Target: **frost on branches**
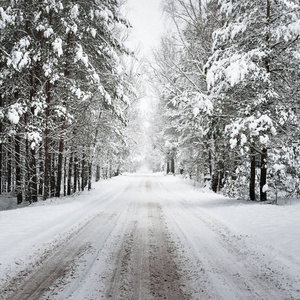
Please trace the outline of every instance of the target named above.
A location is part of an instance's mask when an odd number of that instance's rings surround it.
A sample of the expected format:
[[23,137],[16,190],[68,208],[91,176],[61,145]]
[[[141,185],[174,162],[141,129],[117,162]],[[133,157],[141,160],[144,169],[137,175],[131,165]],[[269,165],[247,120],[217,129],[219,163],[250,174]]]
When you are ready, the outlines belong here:
[[268,191],[272,196],[280,190],[291,194],[299,192],[299,173],[295,170],[299,168],[299,161],[296,159],[299,145],[299,109],[297,109],[299,96],[299,79],[300,71],[299,67],[300,39],[300,12],[299,1],[279,0],[280,1],[264,0],[245,1],[219,0],[220,12],[224,17],[224,25],[216,30],[213,35],[212,54],[205,66],[207,85],[214,104],[215,112],[226,118],[226,137],[233,161],[228,169],[225,187],[225,192],[232,195],[246,196],[244,191],[250,187],[249,195],[251,200],[257,199],[260,192],[260,200],[266,200]]
[[[38,197],[46,198],[61,195],[63,185],[65,194],[70,194],[86,187],[90,188],[94,166],[99,164],[106,153],[117,153],[114,157],[115,161],[125,148],[121,135],[126,122],[125,113],[130,101],[126,94],[131,91],[124,82],[124,71],[120,57],[129,54],[122,41],[120,25],[116,31],[118,24],[122,24],[122,29],[126,31],[129,24],[120,14],[119,4],[115,1],[88,0],[84,1],[63,0],[53,1],[2,1],[0,9],[0,66],[0,113],[1,125],[0,164],[11,168],[15,165],[15,174],[4,178],[5,191],[17,194],[19,204],[24,199],[37,202]],[[112,173],[112,168],[119,168],[119,161],[115,163],[111,162],[108,170],[103,171]],[[11,174],[13,170],[7,169],[4,174]],[[118,151],[110,149],[119,147],[122,151]],[[96,146],[101,139],[101,148]],[[100,159],[97,150],[103,154]],[[109,144],[112,139],[115,143]]]

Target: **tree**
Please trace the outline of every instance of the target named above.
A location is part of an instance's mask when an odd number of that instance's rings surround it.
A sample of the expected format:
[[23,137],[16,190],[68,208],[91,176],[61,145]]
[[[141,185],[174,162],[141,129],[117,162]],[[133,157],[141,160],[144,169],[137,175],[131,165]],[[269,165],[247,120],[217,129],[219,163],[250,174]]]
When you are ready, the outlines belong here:
[[260,201],[267,200],[266,193],[268,189],[267,178],[267,171],[268,155],[273,154],[275,149],[290,141],[291,135],[286,133],[295,127],[298,118],[294,108],[299,91],[296,85],[299,74],[299,55],[299,4],[295,1],[280,1],[258,0],[256,1],[220,1],[220,10],[224,15],[226,20],[225,25],[214,32],[213,53],[207,64],[207,81],[209,89],[214,98],[214,108],[227,118],[226,132],[230,138],[231,149],[237,149],[240,156],[239,165],[244,165],[248,170],[247,164],[244,159],[245,155],[249,156],[251,161],[250,182],[250,199],[255,200],[254,183],[255,165],[254,159],[258,154],[261,158],[260,165]]
[[163,113],[165,117],[163,128],[166,137],[165,152],[167,157],[172,153],[176,153],[176,158],[179,168],[189,174],[202,174],[203,179],[205,174],[214,172],[214,161],[213,142],[214,136],[211,124],[213,119],[211,99],[207,96],[206,77],[203,68],[211,52],[211,34],[218,23],[218,19],[215,15],[217,5],[213,3],[208,4],[204,1],[166,1],[165,12],[177,29],[162,40],[160,49],[156,54],[156,60],[159,83],[162,87],[160,97],[164,107]]
[[[39,192],[43,191],[43,198],[61,195],[61,187],[68,182],[68,193],[71,194],[71,180],[73,175],[73,192],[78,188],[79,170],[82,178],[81,184],[84,189],[88,181],[90,189],[92,175],[95,144],[98,143],[98,133],[101,126],[111,127],[107,134],[120,130],[125,126],[124,110],[128,107],[130,101],[126,94],[130,89],[126,87],[120,57],[129,54],[121,39],[121,32],[129,28],[129,23],[121,16],[118,1],[108,1],[90,0],[85,2],[67,0],[53,1],[24,0],[10,2],[0,1],[1,59],[0,87],[1,101],[0,111],[1,127],[1,161],[5,153],[6,166],[10,171],[12,164],[16,169],[14,188],[18,195],[19,203],[24,194],[28,201],[37,201]],[[2,179],[5,172],[1,172]],[[105,138],[105,144],[109,139]]]

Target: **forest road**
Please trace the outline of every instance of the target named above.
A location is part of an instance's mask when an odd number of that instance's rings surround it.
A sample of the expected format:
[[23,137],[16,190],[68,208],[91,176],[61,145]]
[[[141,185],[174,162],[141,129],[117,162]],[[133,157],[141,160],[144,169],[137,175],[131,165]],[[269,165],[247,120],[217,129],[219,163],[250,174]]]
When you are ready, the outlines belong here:
[[29,267],[10,280],[5,290],[1,291],[2,299],[9,300],[60,299],[89,300],[108,299],[143,299],[147,300],[158,299],[180,300],[191,299],[250,299],[274,300],[279,299],[300,299],[299,279],[292,278],[287,267],[280,265],[259,251],[248,237],[235,233],[200,207],[192,207],[183,193],[175,193],[158,177],[160,176],[128,176],[126,185],[94,207],[95,213],[85,222],[80,224],[63,239],[45,250],[42,256]]

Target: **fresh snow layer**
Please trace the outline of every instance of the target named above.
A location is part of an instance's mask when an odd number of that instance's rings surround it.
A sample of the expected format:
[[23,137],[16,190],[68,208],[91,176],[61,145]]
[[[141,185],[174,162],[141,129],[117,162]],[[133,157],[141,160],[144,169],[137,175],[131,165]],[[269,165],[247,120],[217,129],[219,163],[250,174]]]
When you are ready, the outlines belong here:
[[[161,207],[166,223],[173,236],[182,247],[183,259],[189,260],[192,268],[197,268],[195,256],[201,246],[205,252],[204,242],[216,251],[216,260],[221,264],[228,259],[224,253],[218,252],[218,243],[213,238],[213,230],[226,239],[227,246],[231,243],[239,243],[246,236],[251,242],[252,249],[248,254],[255,256],[255,251],[265,254],[270,260],[288,267],[295,278],[299,278],[300,274],[300,203],[292,201],[280,206],[230,199],[214,193],[209,190],[195,187],[191,181],[177,177],[154,174],[149,175],[151,190],[141,190],[142,182],[144,188],[148,181],[146,175],[132,175],[128,174],[94,184],[94,189],[89,192],[84,192],[74,196],[53,199],[42,201],[28,207],[8,210],[0,212],[0,290],[6,279],[15,275],[27,266],[34,263],[38,256],[65,239],[68,235],[87,223],[107,207],[112,211],[112,206],[118,203],[115,199],[120,198],[127,193],[122,202],[124,207],[134,199],[151,199]],[[114,235],[122,237],[125,225],[117,224]],[[215,281],[215,285],[223,285],[216,278],[212,269],[210,276]],[[235,299],[229,289],[224,299]],[[212,231],[199,226],[199,220],[203,221]],[[208,267],[212,266],[208,256],[204,263]],[[102,268],[108,269],[113,266],[102,263]],[[128,223],[129,219],[124,216],[121,220]],[[139,216],[131,216],[137,220]],[[204,268],[199,266],[199,272]],[[195,288],[199,282],[194,282]]]
[[287,257],[296,263],[300,264],[300,199],[284,199],[279,201],[280,205],[273,205],[262,202],[245,201],[227,198],[212,192],[207,189],[198,188],[193,185],[192,181],[187,180],[183,180],[176,178],[171,181],[173,191],[182,196],[188,203],[187,205],[191,208],[204,210],[211,215],[215,217],[230,228],[242,234],[246,234],[257,239],[258,243],[263,244],[272,248],[282,255]]

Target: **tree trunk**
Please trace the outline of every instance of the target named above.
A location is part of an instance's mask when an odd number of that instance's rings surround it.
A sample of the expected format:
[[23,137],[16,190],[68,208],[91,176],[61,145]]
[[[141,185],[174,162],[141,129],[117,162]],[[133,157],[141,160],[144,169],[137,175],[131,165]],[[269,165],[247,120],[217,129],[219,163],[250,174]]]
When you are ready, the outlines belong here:
[[[10,193],[12,189],[12,156],[10,152],[11,151],[7,151],[7,192]],[[15,153],[16,159],[17,161],[17,156],[21,154],[18,152],[17,154],[16,144],[15,142]],[[11,144],[12,144],[11,138],[8,139],[10,145]],[[16,163],[17,165],[17,162]]]
[[[2,142],[0,142],[0,196],[2,193],[2,181],[3,165],[4,165],[3,162],[3,155],[2,157],[3,147]],[[0,124],[0,132],[2,132],[2,124]]]
[[[31,156],[29,161],[30,167],[30,183],[31,197],[31,201],[33,202],[37,202],[38,200],[38,184],[37,171],[36,152],[35,148],[30,150],[30,156]],[[33,101],[33,97],[36,92],[35,90],[36,88],[33,83],[33,75],[31,72],[30,81],[31,86],[30,97],[30,102],[32,102]],[[34,117],[35,114],[35,110],[32,106],[31,111],[31,112]]]
[[93,163],[89,162],[88,171],[88,190],[90,191],[92,187],[92,164]]
[[100,166],[101,165],[97,164],[96,169],[96,177],[95,181],[98,182],[100,179]]
[[[27,138],[25,140],[25,171],[24,169],[25,175],[25,201],[29,201],[27,202],[31,203],[31,188],[30,190],[31,184],[31,172],[30,167],[31,161],[30,163],[31,158],[31,155],[29,149],[29,142]],[[27,113],[25,113],[24,118],[25,128],[29,127],[28,126],[28,122],[27,120],[28,116]],[[25,131],[25,132],[27,136],[27,128]]]
[[[67,188],[67,195],[71,195],[72,191],[71,183],[72,181],[71,182],[72,176],[73,160],[73,153],[70,154],[69,165],[68,173]],[[75,178],[75,173],[74,176]]]
[[31,152],[30,165],[30,187],[31,201],[33,202],[37,202],[38,200],[38,191],[37,176],[37,172],[36,157],[36,153],[35,149],[31,149],[30,154]]
[[[50,131],[49,127],[50,106],[51,100],[51,90],[52,88],[51,83],[49,77],[46,82],[46,88],[45,86],[46,94],[46,106],[45,127],[45,151],[44,172],[44,200],[48,198],[50,194],[51,195],[50,172],[51,164],[50,166],[51,160],[49,150],[49,143],[50,145],[49,135]],[[49,24],[52,25],[52,12],[50,9],[49,18]],[[53,44],[49,43],[49,52],[51,52],[52,45]],[[43,38],[42,34],[40,34],[39,36],[41,43],[43,39]]]
[[17,204],[21,204],[23,200],[22,195],[21,176],[21,162],[20,143],[20,139],[19,135],[16,135],[15,140],[15,153],[16,171],[16,182],[17,200]]
[[81,190],[84,191],[86,179],[84,178],[86,177],[85,174],[85,153],[83,152],[81,171]]
[[44,184],[43,180],[43,176],[42,176],[44,171],[43,160],[42,146],[41,144],[39,151],[39,161],[40,159],[39,166],[39,195],[43,195],[43,188]]
[[267,150],[265,147],[262,151],[261,158],[261,170],[260,187],[260,201],[266,201],[267,199],[266,182],[267,184],[267,168],[266,164],[267,162]]
[[63,155],[64,141],[63,137],[60,138],[59,147],[58,163],[57,168],[57,175],[56,192],[56,197],[60,197],[61,187],[62,179],[63,161]]
[[209,166],[209,170],[210,178],[212,178],[213,174],[212,175],[213,171],[213,163],[211,150],[209,148],[208,154]]
[[170,172],[174,174],[175,174],[175,160],[173,156],[170,161]]
[[51,197],[55,197],[56,193],[56,185],[55,168],[55,155],[54,153],[50,156],[51,158],[51,171],[50,175],[51,174],[50,187],[51,191],[50,189],[50,195]]
[[250,200],[256,201],[255,190],[255,178],[256,172],[255,167],[256,169],[255,151],[254,151],[253,147],[251,147],[250,152],[250,168],[251,166],[250,173],[250,183],[249,188]]
[[46,109],[46,116],[45,123],[46,121],[45,138],[45,143],[44,147],[45,151],[44,170],[44,200],[45,200],[49,197],[50,179],[50,164],[49,143],[49,117],[50,111],[51,91],[51,84],[49,80],[48,80],[46,84],[46,94],[47,96],[46,100],[47,104]]
[[[74,194],[77,190],[77,186],[78,176],[79,178],[78,173],[78,159],[75,153],[74,162],[74,183],[73,192]],[[78,187],[79,189],[79,186]]]
[[[0,141],[0,196],[2,193],[2,186],[3,184],[2,179],[4,166],[3,157],[3,143],[4,142]],[[1,93],[0,94],[0,108],[4,107],[3,106],[3,103]],[[3,131],[3,126],[1,121],[0,124],[0,135]]]
[[[63,160],[64,142],[65,119],[64,115],[61,119],[62,127],[61,131],[61,135],[59,145],[58,165],[57,168],[57,176],[56,193],[56,197],[60,197],[61,188],[62,180]],[[66,58],[66,62],[64,74],[64,75],[66,79],[69,75],[69,58],[68,60],[70,43],[71,34],[69,31],[67,41]],[[63,102],[63,106],[66,107],[66,102],[65,99]]]
[[63,181],[64,189],[64,196],[68,195],[67,194],[67,159],[65,156],[64,161],[64,183]]

